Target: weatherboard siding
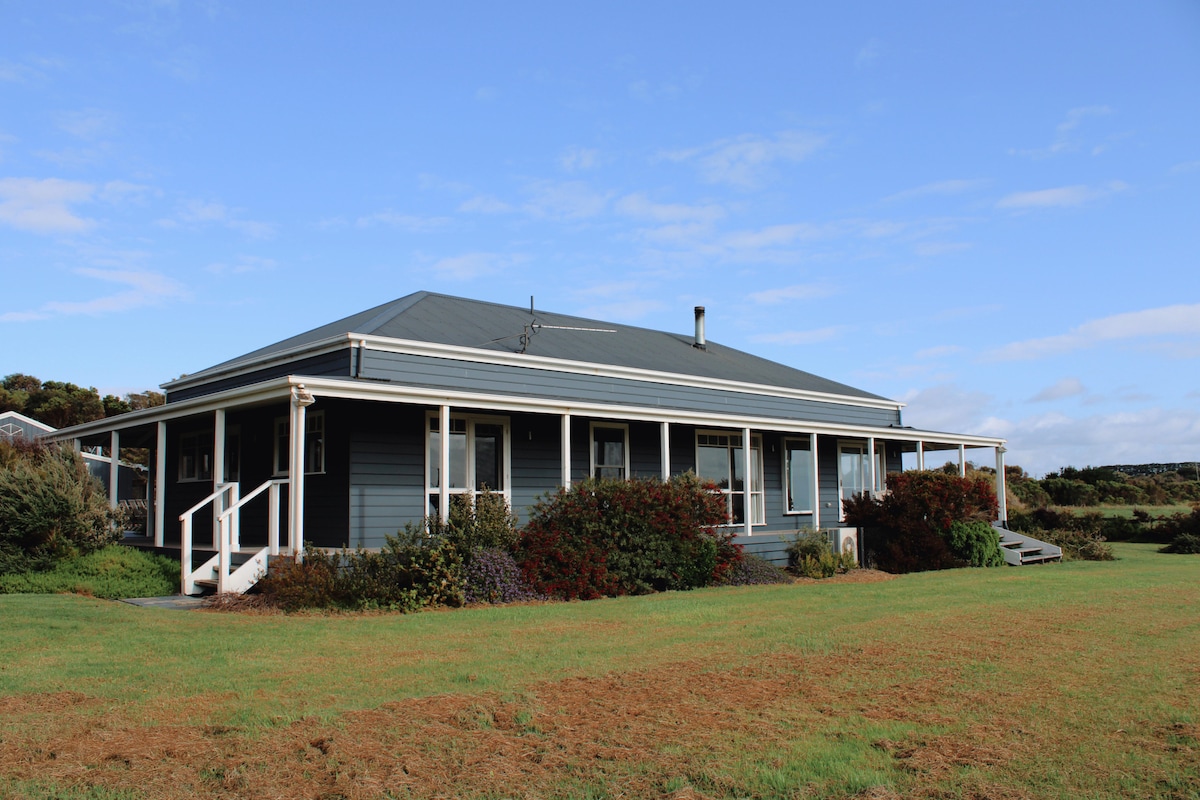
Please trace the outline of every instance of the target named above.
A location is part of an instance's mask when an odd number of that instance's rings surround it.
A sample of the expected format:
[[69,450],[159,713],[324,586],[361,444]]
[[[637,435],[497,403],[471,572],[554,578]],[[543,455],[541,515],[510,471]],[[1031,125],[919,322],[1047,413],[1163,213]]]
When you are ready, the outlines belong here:
[[168,391],[166,397],[168,403],[195,398],[226,390],[250,385],[275,378],[291,375],[326,377],[349,377],[351,373],[351,350],[347,348],[328,353],[269,366],[261,369],[203,383],[199,385]]
[[369,351],[364,358],[362,377],[387,381],[397,386],[409,385],[525,397],[536,397],[569,402],[591,402],[647,408],[818,421],[839,424],[882,426],[900,423],[899,410],[867,407],[832,402],[798,399],[596,375],[578,374],[526,367],[476,363],[436,357]]

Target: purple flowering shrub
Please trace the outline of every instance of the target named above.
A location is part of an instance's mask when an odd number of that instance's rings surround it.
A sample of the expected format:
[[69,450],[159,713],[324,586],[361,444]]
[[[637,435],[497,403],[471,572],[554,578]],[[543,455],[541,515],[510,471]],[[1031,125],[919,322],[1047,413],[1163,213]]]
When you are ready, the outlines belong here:
[[512,554],[502,548],[484,547],[473,550],[464,570],[464,600],[468,603],[487,603],[498,604],[543,599],[529,586]]

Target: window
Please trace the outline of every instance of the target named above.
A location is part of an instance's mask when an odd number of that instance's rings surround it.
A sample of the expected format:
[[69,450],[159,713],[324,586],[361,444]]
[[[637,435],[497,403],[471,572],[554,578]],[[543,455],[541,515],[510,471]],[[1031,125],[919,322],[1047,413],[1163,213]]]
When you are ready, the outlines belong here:
[[816,461],[813,446],[814,436],[800,438],[784,438],[784,466],[785,514],[814,514],[817,504],[815,494]]
[[[306,474],[319,474],[325,472],[325,440],[324,411],[312,411],[305,414],[304,470]],[[286,475],[289,471],[290,429],[290,417],[278,417],[275,422],[274,475]]]
[[[741,525],[745,524],[745,503],[744,460],[741,435],[716,432],[697,432],[697,473],[701,478],[715,482],[726,497],[728,524]],[[765,507],[762,476],[762,444],[760,436],[751,436],[751,480],[750,503],[752,524],[765,524]]]
[[213,453],[213,434],[211,430],[181,434],[180,439],[178,478],[180,482],[205,481],[212,481]]
[[[839,488],[839,505],[856,495],[866,493],[870,487],[875,492],[882,492],[885,487],[885,461],[882,449],[878,449],[875,454],[875,479],[873,488],[868,486],[870,476],[868,443],[857,442],[839,442],[838,470]],[[839,512],[839,517],[844,519],[844,507]]]
[[[451,494],[476,494],[485,491],[501,492],[508,496],[508,448],[509,430],[507,418],[451,416],[449,428],[449,463],[448,488]],[[427,430],[427,491],[430,514],[436,514],[439,510],[441,443],[440,419],[437,414],[429,414]]]
[[628,437],[628,426],[622,425],[593,423],[591,427],[592,440],[591,465],[591,475],[596,478],[608,478],[622,480],[629,475]]

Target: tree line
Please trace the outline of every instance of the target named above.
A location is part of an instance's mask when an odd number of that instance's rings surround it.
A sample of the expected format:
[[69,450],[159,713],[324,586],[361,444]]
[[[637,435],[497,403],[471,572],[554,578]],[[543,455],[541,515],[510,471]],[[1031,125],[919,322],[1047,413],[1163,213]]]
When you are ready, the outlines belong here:
[[162,393],[151,390],[128,393],[121,397],[110,394],[101,396],[95,387],[84,388],[73,383],[58,381],[43,381],[33,376],[14,372],[0,381],[0,412],[14,411],[55,428],[62,428],[164,404],[166,399]]

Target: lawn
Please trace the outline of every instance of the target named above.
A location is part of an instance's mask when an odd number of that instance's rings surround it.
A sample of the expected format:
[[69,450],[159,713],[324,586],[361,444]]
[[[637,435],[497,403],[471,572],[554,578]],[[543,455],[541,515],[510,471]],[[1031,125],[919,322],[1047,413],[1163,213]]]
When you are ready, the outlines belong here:
[[1115,545],[1119,561],[918,574],[882,581],[717,589],[600,601],[396,615],[286,616],[167,611],[73,596],[0,595],[0,797],[127,798],[675,797],[1197,798],[1200,783],[1200,557],[1157,554],[1151,545]]

